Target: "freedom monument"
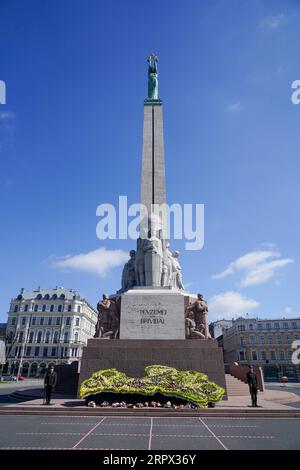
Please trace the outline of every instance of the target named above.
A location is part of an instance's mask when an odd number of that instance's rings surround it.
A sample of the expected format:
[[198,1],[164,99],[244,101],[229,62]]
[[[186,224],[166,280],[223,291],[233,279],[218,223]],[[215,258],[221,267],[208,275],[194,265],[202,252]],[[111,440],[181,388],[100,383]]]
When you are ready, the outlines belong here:
[[131,376],[140,377],[144,375],[146,367],[158,364],[175,368],[180,371],[198,371],[205,374],[218,385],[225,388],[225,377],[222,351],[215,340],[211,339],[208,330],[208,308],[203,296],[190,294],[185,290],[178,251],[171,251],[167,236],[166,195],[163,126],[163,105],[158,93],[158,57],[152,53],[148,58],[148,97],[144,101],[144,117],[141,186],[141,219],[140,230],[135,249],[130,251],[128,262],[124,266],[121,282],[121,289],[112,295],[104,294],[97,306],[99,312],[95,335],[83,350],[79,383],[89,378],[95,372],[100,370],[114,368]]

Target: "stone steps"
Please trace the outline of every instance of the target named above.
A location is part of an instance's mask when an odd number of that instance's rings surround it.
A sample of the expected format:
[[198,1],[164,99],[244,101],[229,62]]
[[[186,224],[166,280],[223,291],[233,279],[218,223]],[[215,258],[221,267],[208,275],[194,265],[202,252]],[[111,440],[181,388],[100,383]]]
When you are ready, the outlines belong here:
[[225,378],[227,391],[228,396],[248,396],[249,394],[249,388],[247,384],[229,374],[225,374]]

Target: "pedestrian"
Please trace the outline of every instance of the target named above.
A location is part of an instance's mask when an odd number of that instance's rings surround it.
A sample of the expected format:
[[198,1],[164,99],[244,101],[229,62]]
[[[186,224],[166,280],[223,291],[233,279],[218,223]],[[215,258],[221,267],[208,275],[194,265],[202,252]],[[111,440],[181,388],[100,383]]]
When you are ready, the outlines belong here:
[[252,407],[258,407],[257,402],[258,382],[257,375],[255,374],[253,366],[251,366],[253,365],[249,366],[249,371],[247,374],[247,381],[249,388],[250,393],[252,402]]
[[49,406],[51,399],[51,395],[56,385],[57,379],[57,374],[54,370],[54,366],[50,366],[45,376],[44,383],[44,388],[45,404]]

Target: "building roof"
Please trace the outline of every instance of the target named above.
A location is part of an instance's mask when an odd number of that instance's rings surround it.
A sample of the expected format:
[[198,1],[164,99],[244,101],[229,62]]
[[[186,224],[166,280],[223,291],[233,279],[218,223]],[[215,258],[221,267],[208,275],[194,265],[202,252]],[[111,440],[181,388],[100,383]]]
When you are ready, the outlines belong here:
[[284,317],[276,318],[263,318],[245,317],[239,317],[235,319],[234,318],[233,322],[243,321],[264,322],[270,322],[287,321],[291,321],[300,320],[300,317],[292,317],[288,318]]
[[233,321],[234,320],[226,319],[218,319],[220,320],[216,320],[212,322],[211,321],[211,325],[216,325],[220,323],[232,323]]
[[72,289],[67,289],[58,285],[57,287],[49,289],[43,289],[39,287],[35,290],[26,290],[22,288],[19,293],[16,297],[17,300],[24,300],[43,299],[47,296],[49,296],[49,299],[56,299],[54,298],[65,300],[84,300],[76,290]]

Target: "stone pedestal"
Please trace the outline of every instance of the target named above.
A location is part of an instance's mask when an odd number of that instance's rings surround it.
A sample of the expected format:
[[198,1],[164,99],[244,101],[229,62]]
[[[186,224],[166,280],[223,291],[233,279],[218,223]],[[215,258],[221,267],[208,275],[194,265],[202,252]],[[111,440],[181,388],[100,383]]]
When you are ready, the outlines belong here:
[[189,301],[190,295],[187,293],[167,287],[156,288],[136,287],[122,295],[121,302],[120,339],[154,339],[185,340],[185,308]]
[[226,388],[222,348],[218,347],[217,341],[213,340],[172,340],[168,339],[160,340],[156,339],[146,340],[107,340],[98,338],[88,339],[88,345],[83,350],[81,365],[79,384],[84,380],[90,377],[93,372],[103,369],[110,368],[115,368],[133,377],[140,377],[144,375],[144,367],[150,365],[164,365],[174,367],[180,370],[194,370],[199,371],[208,375],[209,380],[213,381],[224,388]]

